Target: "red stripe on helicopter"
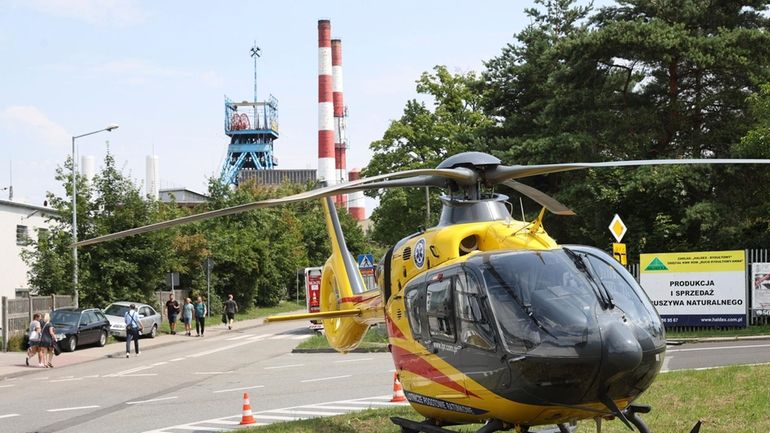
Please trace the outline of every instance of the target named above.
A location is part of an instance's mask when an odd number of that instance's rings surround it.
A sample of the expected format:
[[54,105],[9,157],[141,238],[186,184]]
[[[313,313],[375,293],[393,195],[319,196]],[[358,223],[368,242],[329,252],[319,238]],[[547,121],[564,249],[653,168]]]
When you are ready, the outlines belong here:
[[379,296],[379,295],[380,294],[368,297],[359,296],[347,297],[340,298],[338,302],[341,303],[350,302],[355,303],[359,303],[367,301]]
[[428,362],[418,355],[408,351],[400,347],[393,345],[391,348],[391,352],[396,362],[397,368],[405,370],[421,376],[432,381],[462,393],[478,398],[478,396],[444,374]]
[[405,337],[403,333],[388,314],[385,315],[388,333],[390,337],[399,338],[404,339]]

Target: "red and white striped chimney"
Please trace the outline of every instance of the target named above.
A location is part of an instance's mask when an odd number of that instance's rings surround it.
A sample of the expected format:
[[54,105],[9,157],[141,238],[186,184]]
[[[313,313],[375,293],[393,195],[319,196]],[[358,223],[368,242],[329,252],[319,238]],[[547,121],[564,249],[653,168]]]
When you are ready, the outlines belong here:
[[[348,212],[356,221],[363,221],[365,218],[365,211],[364,194],[361,190],[357,192],[354,192],[348,195]],[[361,175],[361,170],[357,168],[352,168],[349,173],[349,180],[352,181],[360,179]]]
[[[346,128],[345,110],[343,94],[342,50],[342,44],[340,39],[331,39],[332,58],[333,88],[333,105],[334,121],[335,143],[335,177],[338,182],[344,182],[348,179],[346,165],[346,149],[347,145]],[[347,195],[335,196],[336,205],[340,207],[347,207]]]
[[319,100],[318,158],[318,164],[317,179],[326,181],[328,186],[336,184],[335,165],[334,131],[333,108],[331,45],[331,26],[329,20],[318,20],[319,72],[318,80]]

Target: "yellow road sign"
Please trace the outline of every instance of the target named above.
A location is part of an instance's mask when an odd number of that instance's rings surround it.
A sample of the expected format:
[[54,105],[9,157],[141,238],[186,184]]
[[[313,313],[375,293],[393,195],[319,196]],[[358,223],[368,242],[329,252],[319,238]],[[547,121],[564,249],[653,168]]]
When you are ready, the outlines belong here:
[[613,243],[613,256],[618,262],[624,266],[627,266],[626,244],[622,243]]
[[621,219],[618,214],[615,214],[609,226],[609,230],[613,235],[618,243],[620,243],[623,237],[627,231],[627,228]]

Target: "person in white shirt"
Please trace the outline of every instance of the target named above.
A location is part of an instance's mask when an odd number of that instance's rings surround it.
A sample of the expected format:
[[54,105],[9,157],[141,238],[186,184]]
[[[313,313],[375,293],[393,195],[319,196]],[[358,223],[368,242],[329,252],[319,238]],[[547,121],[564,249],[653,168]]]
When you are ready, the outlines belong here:
[[137,313],[135,304],[130,304],[129,311],[126,312],[124,316],[124,320],[126,324],[126,358],[130,358],[130,345],[132,340],[134,341],[135,353],[138,357],[140,353],[139,346],[139,338],[141,334],[142,326],[138,313]]
[[40,321],[41,317],[41,313],[34,313],[33,319],[30,323],[29,329],[26,365],[30,365],[29,361],[36,352],[38,355],[40,368],[44,366],[43,361],[42,352],[38,350],[41,336],[41,326]]

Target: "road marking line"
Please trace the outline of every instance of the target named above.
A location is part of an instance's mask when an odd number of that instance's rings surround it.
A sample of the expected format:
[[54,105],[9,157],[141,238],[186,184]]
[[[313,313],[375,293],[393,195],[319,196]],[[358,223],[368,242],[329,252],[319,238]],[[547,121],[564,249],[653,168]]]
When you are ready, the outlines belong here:
[[0,415],[0,419],[6,418],[17,417],[15,416],[20,416],[20,414],[8,414],[4,415]]
[[320,381],[331,380],[345,378],[351,377],[353,375],[341,375],[343,376],[338,376],[321,378],[302,380],[301,383],[315,382]]
[[251,343],[251,341],[244,341],[241,342],[217,348],[191,355],[188,356],[191,358],[195,358],[215,353],[228,350],[245,345]]
[[330,416],[340,415],[344,412],[330,412],[312,411],[306,410],[284,409],[272,410],[271,413],[279,413],[292,414],[290,415],[296,414],[307,415]]
[[334,363],[346,363],[364,361],[373,360],[373,358],[358,358],[356,359],[350,359],[346,360],[334,361]]
[[228,374],[233,372],[231,371],[226,371],[222,372],[218,371],[213,371],[211,372],[196,372],[193,374],[198,375],[213,375]]
[[253,336],[248,339],[250,341],[256,341],[274,336],[274,334],[270,333],[272,334],[265,334]]
[[164,365],[168,363],[167,361],[162,361],[160,362],[154,363],[153,366],[157,366]]
[[147,400],[139,401],[126,402],[126,404],[132,405],[135,404],[139,404],[153,402],[168,400],[176,399],[179,397],[175,396],[171,396],[173,397],[168,397],[152,399]]
[[48,383],[66,382],[73,381],[78,381],[84,379],[82,378],[63,378],[65,379],[52,380]]
[[283,339],[287,337],[287,335],[285,334],[278,334],[280,335],[276,335],[269,337],[270,340],[274,340]]
[[97,408],[101,407],[97,405],[93,405],[91,406],[86,406],[76,407],[64,408],[50,409],[46,411],[48,412],[58,412],[69,411],[80,410]]
[[6,388],[15,386],[15,384],[10,384],[12,385],[0,385],[0,388]]
[[312,337],[309,335],[300,335],[298,336],[294,336],[290,338],[293,340],[301,340],[306,339]]
[[176,362],[186,359],[186,357],[183,357],[179,358],[171,359],[170,362]]
[[143,377],[156,376],[159,374],[155,373],[140,373],[136,374],[129,374],[117,376],[118,377]]
[[84,376],[84,378],[97,378],[100,376],[97,374],[93,375]]
[[265,370],[276,369],[288,368],[295,367],[300,367],[305,365],[303,364],[292,364],[290,365],[275,366],[269,367],[264,367]]
[[409,404],[406,402],[401,403],[395,402],[390,402],[382,401],[384,402],[376,401],[347,401],[344,403],[347,403],[359,405],[380,405],[389,406],[398,405],[402,405]]
[[40,377],[31,379],[33,380],[37,380],[38,381],[43,380],[47,380],[50,378],[46,376],[47,377]]
[[238,421],[218,420],[211,420],[209,421],[204,422],[208,424],[210,423],[213,424],[235,425],[240,425],[240,422]]
[[234,341],[247,338],[254,337],[254,335],[252,334],[246,334],[238,336],[227,338],[226,341]]
[[345,410],[351,411],[354,410],[358,410],[361,408],[358,406],[337,406],[327,405],[329,406],[323,405],[310,405],[308,406],[304,406],[306,407],[316,409],[324,409]]
[[302,418],[300,417],[292,417],[286,416],[272,415],[254,414],[255,418],[264,419],[280,420],[284,421],[297,420]]
[[238,391],[251,389],[262,388],[265,386],[263,385],[255,385],[257,386],[242,387],[238,388],[226,389],[221,390],[213,391],[213,393],[221,393],[225,392]]
[[699,348],[679,349],[667,350],[666,353],[685,352],[697,351],[710,350],[721,350],[738,349],[755,348],[770,347],[770,344],[761,344],[757,345],[730,346],[707,347]]

